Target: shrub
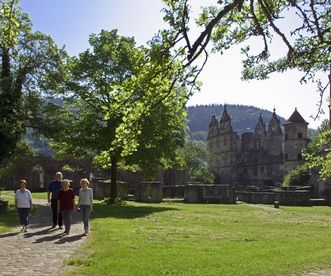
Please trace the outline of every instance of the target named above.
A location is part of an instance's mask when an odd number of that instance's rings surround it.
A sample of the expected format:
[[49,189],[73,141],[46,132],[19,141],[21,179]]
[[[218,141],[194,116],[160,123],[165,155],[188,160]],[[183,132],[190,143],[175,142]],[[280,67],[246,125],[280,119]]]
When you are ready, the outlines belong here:
[[310,179],[311,175],[310,170],[306,164],[303,164],[299,165],[285,176],[283,185],[286,186],[302,186]]

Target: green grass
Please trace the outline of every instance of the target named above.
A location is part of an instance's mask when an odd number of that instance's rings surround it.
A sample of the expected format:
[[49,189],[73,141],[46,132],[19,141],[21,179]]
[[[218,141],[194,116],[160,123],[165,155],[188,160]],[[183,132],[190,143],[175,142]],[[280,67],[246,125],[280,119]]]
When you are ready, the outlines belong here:
[[32,195],[33,199],[43,199],[47,200],[47,192],[33,192]]
[[[3,233],[9,232],[15,227],[18,225],[18,217],[15,208],[15,204],[14,199],[5,197],[7,198],[3,198],[3,200],[8,201],[8,210],[5,212],[0,212],[0,234]],[[1,192],[1,194],[6,194],[2,192]]]
[[282,207],[276,210],[270,206],[226,205],[183,204],[179,203],[145,204],[131,203],[127,206],[119,207],[107,206],[100,203],[96,204],[92,220],[92,231],[87,242],[79,252],[84,252],[84,256],[73,257],[66,263],[74,267],[68,275],[275,275],[286,274],[312,268],[328,266],[331,260],[331,207]]

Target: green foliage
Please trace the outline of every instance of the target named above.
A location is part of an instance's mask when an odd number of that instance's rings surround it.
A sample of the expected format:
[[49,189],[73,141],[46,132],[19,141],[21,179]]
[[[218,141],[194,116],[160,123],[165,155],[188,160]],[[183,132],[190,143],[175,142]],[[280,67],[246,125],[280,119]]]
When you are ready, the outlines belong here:
[[[223,53],[232,46],[238,44],[242,45],[242,52],[244,56],[242,78],[246,80],[255,79],[266,79],[272,72],[284,72],[290,69],[297,69],[302,72],[301,82],[312,81],[316,83],[321,99],[327,87],[328,80],[320,81],[318,73],[330,73],[330,51],[331,39],[330,30],[331,4],[329,0],[315,1],[296,1],[252,0],[214,1],[208,6],[203,7],[199,17],[194,19],[194,13],[191,9],[191,1],[185,0],[169,1],[165,0],[164,19],[170,26],[168,30],[169,36],[172,40],[173,47],[180,53],[187,66],[197,66],[199,73],[203,68],[205,63],[201,62],[201,55],[207,59],[210,51]],[[195,20],[201,31],[195,38],[195,32],[191,31]],[[277,49],[281,48],[284,50],[281,54],[272,52],[272,43],[277,43]],[[252,40],[257,47],[250,47]],[[214,43],[213,47],[209,47],[210,42]]]
[[11,155],[10,157],[4,158],[0,164],[0,178],[10,178],[12,177],[14,172],[23,165],[24,159],[27,156],[31,156],[35,155],[35,153],[29,146],[26,141],[19,141],[14,151]]
[[308,146],[307,150],[304,152],[304,156],[310,169],[317,169],[321,177],[325,179],[326,178],[331,177],[331,129],[327,129],[319,132],[319,134],[312,140]]
[[291,171],[285,176],[283,184],[285,185],[283,186],[304,186],[310,178],[311,177],[309,165],[308,167],[307,164],[301,164],[303,165],[298,165],[296,168]]
[[187,141],[185,144],[184,157],[185,155],[186,168],[188,171],[188,180],[192,182],[213,183],[214,179],[213,173],[209,170],[207,165],[208,155],[207,149],[205,144],[201,142],[193,141]]
[[65,54],[63,50],[58,49],[54,42],[50,37],[39,32],[32,32],[32,24],[27,14],[23,13],[18,6],[18,0],[2,0],[0,3],[0,54],[1,58],[0,77],[0,143],[0,161],[13,154],[18,143],[25,131],[27,126],[49,133],[50,128],[43,124],[42,115],[42,97],[53,90],[64,74],[63,61]]
[[103,200],[105,201],[102,201],[108,205],[117,206],[127,206],[127,202],[126,201],[121,199],[122,198],[117,197],[114,199],[110,197],[107,198]]

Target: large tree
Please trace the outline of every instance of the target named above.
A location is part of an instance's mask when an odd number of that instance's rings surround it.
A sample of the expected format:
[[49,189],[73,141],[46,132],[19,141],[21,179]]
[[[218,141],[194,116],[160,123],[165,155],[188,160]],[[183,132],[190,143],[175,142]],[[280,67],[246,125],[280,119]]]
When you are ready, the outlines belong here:
[[64,52],[58,49],[50,37],[39,32],[32,32],[32,24],[27,14],[23,13],[17,4],[20,0],[0,0],[0,60],[1,64],[0,71],[0,162],[5,158],[10,156],[15,150],[16,146],[27,127],[40,128],[45,130],[46,126],[42,122],[42,118],[40,109],[43,105],[42,97],[46,95],[53,88],[55,83],[60,79],[63,74],[62,69],[62,61],[64,56]]
[[178,152],[178,145],[182,142],[185,122],[185,106],[186,96],[184,88],[176,84],[181,75],[182,69],[171,57],[169,53],[162,50],[162,45],[152,42],[149,49],[136,46],[133,38],[119,36],[116,30],[110,31],[103,30],[99,35],[91,35],[89,41],[91,49],[83,52],[69,61],[69,73],[65,88],[64,105],[59,112],[54,113],[53,122],[61,129],[55,143],[58,152],[68,153],[78,157],[93,157],[103,165],[111,168],[111,197],[115,199],[117,195],[116,186],[118,164],[152,174],[157,168],[170,166],[180,160]]

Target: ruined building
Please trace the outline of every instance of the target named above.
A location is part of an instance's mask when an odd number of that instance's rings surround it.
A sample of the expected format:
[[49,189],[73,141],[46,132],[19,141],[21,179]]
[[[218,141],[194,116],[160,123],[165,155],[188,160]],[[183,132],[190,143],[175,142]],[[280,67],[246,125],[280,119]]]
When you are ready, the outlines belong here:
[[247,132],[239,135],[233,130],[230,117],[225,106],[223,113],[219,122],[214,115],[210,123],[207,141],[210,158],[209,166],[216,176],[215,183],[251,185],[262,184],[271,185],[276,184],[281,182],[285,173],[286,173],[302,162],[301,150],[306,147],[309,141],[307,138],[307,128],[308,124],[302,117],[296,109],[290,117],[282,127],[279,119],[274,111],[268,124],[264,123],[261,113],[255,128],[255,132]]

